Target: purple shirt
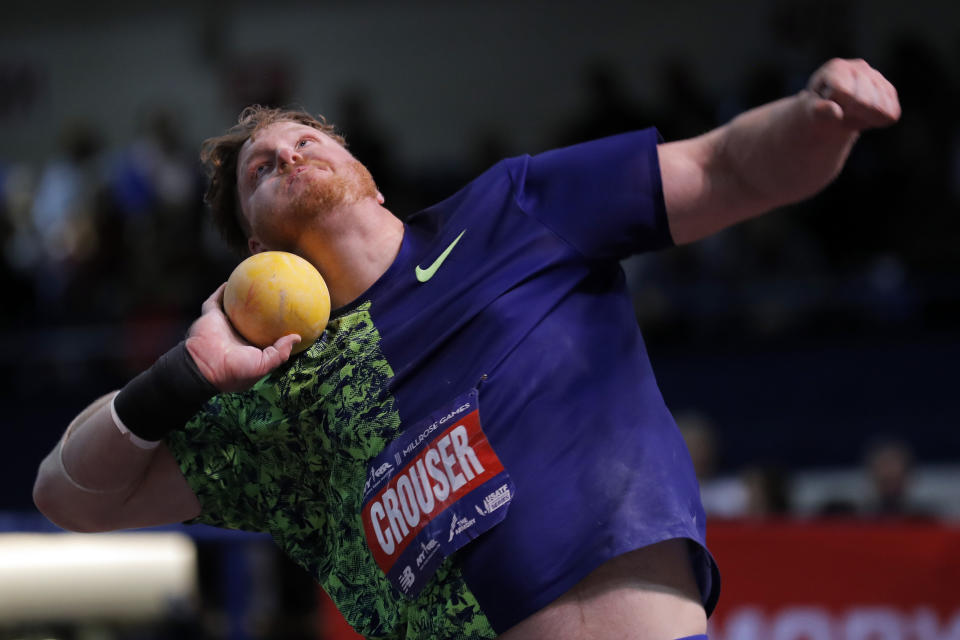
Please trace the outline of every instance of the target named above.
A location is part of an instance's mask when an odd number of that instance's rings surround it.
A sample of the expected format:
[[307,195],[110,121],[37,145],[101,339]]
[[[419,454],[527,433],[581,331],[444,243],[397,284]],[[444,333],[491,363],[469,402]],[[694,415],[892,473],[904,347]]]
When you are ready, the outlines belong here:
[[[705,521],[689,453],[659,392],[618,261],[631,254],[670,246],[656,147],[657,131],[650,129],[498,163],[454,196],[409,218],[399,255],[385,274],[354,303],[334,312],[334,318],[369,300],[371,317],[382,339],[381,348],[394,373],[388,384],[405,429],[472,389],[477,389],[482,427],[516,490],[505,518],[455,554],[466,581],[496,630],[503,631],[554,600],[605,561],[628,551],[671,538],[692,539],[691,558],[708,612],[714,607],[719,591],[719,574],[705,546]],[[414,273],[440,262],[424,283]]]

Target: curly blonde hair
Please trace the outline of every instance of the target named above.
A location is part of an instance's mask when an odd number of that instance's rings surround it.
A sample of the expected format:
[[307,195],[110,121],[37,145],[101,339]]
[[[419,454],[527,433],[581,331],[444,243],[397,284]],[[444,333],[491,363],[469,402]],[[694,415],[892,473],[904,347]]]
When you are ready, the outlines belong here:
[[318,129],[341,145],[346,146],[345,140],[323,116],[315,117],[305,111],[265,107],[260,105],[253,105],[245,108],[241,113],[236,124],[223,135],[206,139],[201,146],[200,158],[209,182],[203,201],[210,208],[214,224],[228,245],[243,256],[248,252],[248,230],[246,221],[239,206],[237,186],[237,161],[240,150],[244,143],[259,130],[277,122],[291,121]]

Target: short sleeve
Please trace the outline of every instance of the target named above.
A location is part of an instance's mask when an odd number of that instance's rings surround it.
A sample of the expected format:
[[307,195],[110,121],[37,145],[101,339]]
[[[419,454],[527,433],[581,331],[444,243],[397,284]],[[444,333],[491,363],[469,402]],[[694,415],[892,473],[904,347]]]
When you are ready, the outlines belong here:
[[510,165],[518,206],[551,229],[587,257],[621,259],[633,254],[672,246],[666,215],[657,150],[659,132],[652,128],[597,140],[518,159]]
[[165,443],[178,462],[183,475],[201,503],[202,513],[192,521],[226,528],[253,531],[264,531],[264,503],[263,486],[258,482],[260,473],[258,455],[248,436],[239,426],[240,398],[238,394],[222,394],[212,399],[187,425],[185,429],[168,434]]

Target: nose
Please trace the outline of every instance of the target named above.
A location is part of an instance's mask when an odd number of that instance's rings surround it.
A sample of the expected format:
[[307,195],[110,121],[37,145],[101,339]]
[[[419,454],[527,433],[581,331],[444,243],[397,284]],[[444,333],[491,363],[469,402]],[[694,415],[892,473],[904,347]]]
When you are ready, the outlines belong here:
[[280,169],[284,169],[299,162],[302,158],[301,154],[295,149],[291,147],[280,147],[277,152],[277,164]]

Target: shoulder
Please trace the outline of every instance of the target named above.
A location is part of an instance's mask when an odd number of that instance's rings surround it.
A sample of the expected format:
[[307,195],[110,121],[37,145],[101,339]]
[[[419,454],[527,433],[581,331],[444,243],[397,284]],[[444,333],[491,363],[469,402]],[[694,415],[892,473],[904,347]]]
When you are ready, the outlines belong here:
[[492,209],[501,206],[505,202],[513,199],[515,191],[515,177],[523,174],[523,166],[530,156],[519,156],[502,160],[491,166],[459,188],[452,194],[440,201],[407,217],[405,222],[409,228],[425,238],[441,237],[444,228],[456,218],[468,216],[488,214]]

